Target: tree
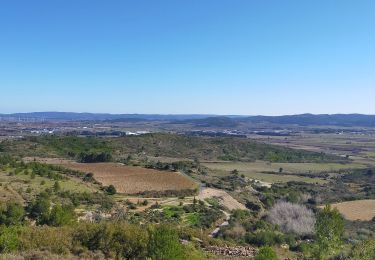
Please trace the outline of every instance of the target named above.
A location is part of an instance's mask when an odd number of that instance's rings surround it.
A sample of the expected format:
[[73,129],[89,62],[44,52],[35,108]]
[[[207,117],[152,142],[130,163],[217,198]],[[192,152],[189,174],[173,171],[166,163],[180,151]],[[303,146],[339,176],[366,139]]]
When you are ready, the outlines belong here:
[[113,195],[117,193],[117,192],[116,188],[112,185],[108,185],[110,186],[106,187],[106,191],[109,195]]
[[231,171],[231,175],[232,174],[236,176],[238,176],[239,172],[237,169],[235,169]]
[[328,204],[318,215],[315,227],[316,237],[316,243],[317,249],[315,253],[318,259],[325,259],[329,255],[335,254],[337,249],[339,249],[342,244],[343,240],[344,228],[344,220],[343,218],[337,209],[333,208]]
[[85,182],[94,182],[95,181],[93,173],[87,173],[83,179]]
[[86,163],[104,162],[108,162],[112,160],[112,155],[108,152],[82,152],[78,154],[78,158],[77,158],[79,162]]
[[258,255],[253,259],[255,260],[277,260],[278,258],[275,252],[271,247],[267,246],[260,248]]

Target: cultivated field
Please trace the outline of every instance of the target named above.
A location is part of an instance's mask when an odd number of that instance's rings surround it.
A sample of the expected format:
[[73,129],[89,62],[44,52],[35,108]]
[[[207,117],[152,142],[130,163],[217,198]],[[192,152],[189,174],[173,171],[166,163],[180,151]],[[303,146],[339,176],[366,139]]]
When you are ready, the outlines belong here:
[[87,173],[93,173],[96,180],[106,186],[110,185],[114,185],[116,189],[119,193],[134,194],[149,191],[163,191],[174,190],[195,189],[198,185],[188,178],[179,173],[154,170],[131,166],[126,166],[114,163],[79,163],[63,160],[56,160],[52,163],[71,169]]
[[[318,152],[322,152],[344,156],[348,155],[352,156],[369,157],[374,160],[375,148],[375,136],[367,134],[349,134],[306,134],[284,137],[269,137],[251,136],[254,138],[267,143],[279,145],[292,148],[303,149]],[[367,163],[370,164],[375,165],[375,161],[371,160]]]
[[369,221],[373,219],[375,216],[375,200],[358,200],[356,201],[350,201],[334,204],[332,206],[338,209],[340,212],[346,219],[354,221],[355,220]]

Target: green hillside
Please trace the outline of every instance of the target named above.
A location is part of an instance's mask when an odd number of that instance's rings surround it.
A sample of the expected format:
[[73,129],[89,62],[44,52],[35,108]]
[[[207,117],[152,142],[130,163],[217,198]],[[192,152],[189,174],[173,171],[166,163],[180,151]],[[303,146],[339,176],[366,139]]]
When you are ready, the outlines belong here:
[[[112,157],[116,159],[123,158],[130,154],[139,154],[156,157],[161,156],[177,158],[181,158],[205,160],[248,161],[262,160],[274,162],[320,162],[343,161],[340,157],[313,152],[286,148],[278,146],[265,144],[248,139],[240,138],[229,138],[219,137],[215,138],[205,137],[194,137],[172,134],[157,133],[138,136],[134,136],[114,138],[75,137],[71,136],[52,136],[30,137],[18,140],[8,141],[3,143],[3,150],[21,156],[60,156],[70,158],[75,158],[81,160],[83,155],[94,157],[100,157],[98,161],[105,161],[111,159]],[[107,153],[111,155],[106,157]]]

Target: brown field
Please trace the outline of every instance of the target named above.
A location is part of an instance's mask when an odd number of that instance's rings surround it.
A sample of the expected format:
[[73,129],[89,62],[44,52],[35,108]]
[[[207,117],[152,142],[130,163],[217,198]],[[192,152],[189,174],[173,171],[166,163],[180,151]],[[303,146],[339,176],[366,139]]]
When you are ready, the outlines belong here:
[[187,177],[179,173],[175,172],[160,171],[151,169],[146,169],[141,167],[127,166],[115,163],[77,163],[72,161],[57,159],[42,159],[41,161],[47,163],[60,165],[66,168],[87,173],[93,173],[96,180],[106,186],[110,185],[114,185],[118,193],[134,194],[146,191],[157,191],[176,190],[193,189],[197,188],[197,184]]
[[351,220],[357,220],[368,221],[372,220],[375,216],[375,200],[358,200],[356,201],[350,201],[334,204],[332,206],[338,209],[340,212],[346,219]]

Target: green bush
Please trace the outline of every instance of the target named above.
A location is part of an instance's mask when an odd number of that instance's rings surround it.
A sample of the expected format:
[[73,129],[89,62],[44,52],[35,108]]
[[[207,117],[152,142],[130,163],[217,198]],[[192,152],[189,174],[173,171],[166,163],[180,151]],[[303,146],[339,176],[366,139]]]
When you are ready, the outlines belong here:
[[76,221],[76,216],[74,211],[74,207],[71,205],[66,205],[56,204],[51,210],[51,202],[47,193],[43,193],[38,196],[36,200],[29,205],[28,209],[29,215],[31,218],[36,220],[37,224],[42,225],[60,226],[72,224]]
[[179,235],[175,227],[167,226],[163,225],[159,226],[145,226],[135,225],[119,222],[105,222],[97,224],[91,223],[78,223],[72,226],[56,227],[46,226],[0,227],[0,253],[43,251],[60,255],[73,254],[77,256],[83,256],[85,252],[96,252],[103,253],[107,259],[144,259],[148,258],[155,259],[204,259],[204,255],[191,244],[186,246],[182,245],[179,240]]
[[265,231],[263,230],[255,233],[247,233],[245,236],[245,240],[247,243],[259,246],[271,246],[285,242],[282,234],[271,231]]
[[74,209],[72,206],[69,206],[55,205],[52,209],[49,215],[48,220],[48,225],[53,226],[60,226],[69,225],[75,222],[76,220]]
[[50,211],[51,203],[51,202],[48,195],[49,194],[43,193],[38,196],[36,200],[29,205],[28,209],[29,215],[31,218],[36,220],[37,224],[43,225],[48,223]]
[[20,227],[15,226],[7,227],[4,226],[0,227],[0,253],[7,253],[12,252],[18,250],[20,245],[19,236],[21,229]]
[[253,259],[255,260],[277,260],[278,258],[274,250],[270,247],[267,246],[265,247],[260,248],[258,255]]
[[0,211],[0,224],[8,225],[17,225],[22,224],[23,221],[25,216],[25,212],[24,208],[20,204],[12,202],[7,202],[4,209]]
[[374,238],[362,242],[354,246],[351,251],[350,255],[351,259],[371,260],[375,259],[375,238]]
[[178,235],[175,229],[165,226],[161,226],[151,230],[150,235],[149,251],[151,259],[159,260],[180,259],[186,259],[182,245],[180,244]]
[[342,216],[337,209],[333,208],[328,204],[318,215],[315,227],[316,237],[316,245],[317,245],[315,254],[317,259],[324,259],[330,255],[336,254],[343,242],[344,228],[344,220]]

